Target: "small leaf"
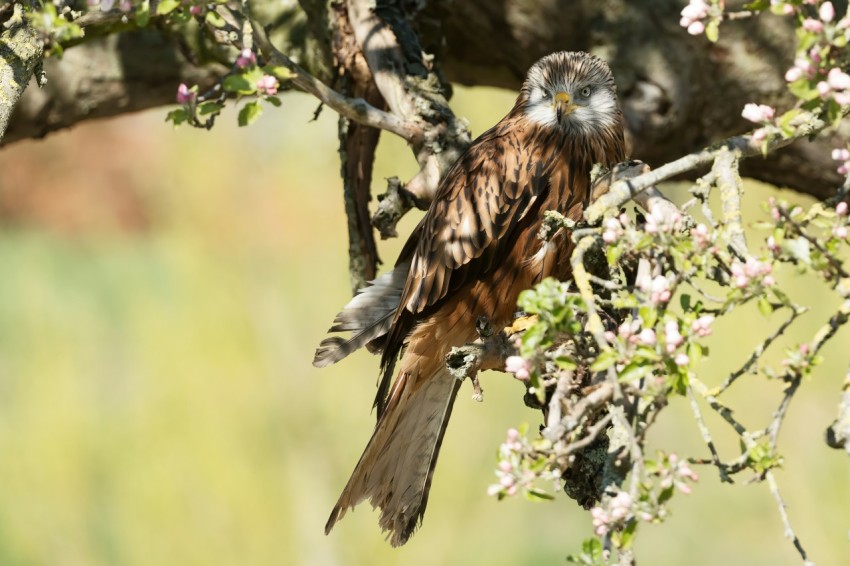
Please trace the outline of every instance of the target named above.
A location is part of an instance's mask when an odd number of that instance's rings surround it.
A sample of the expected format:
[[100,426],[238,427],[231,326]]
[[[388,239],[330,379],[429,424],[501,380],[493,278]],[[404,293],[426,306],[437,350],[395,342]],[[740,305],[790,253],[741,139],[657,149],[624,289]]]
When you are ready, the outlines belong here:
[[268,96],[264,99],[271,104],[276,107],[280,107],[282,103],[278,97],[276,96]]
[[171,12],[177,8],[180,4],[180,0],[160,0],[157,6],[156,11],[156,15],[160,16],[165,15]]
[[253,101],[246,104],[240,111],[238,117],[238,123],[240,127],[248,126],[255,122],[258,119],[262,112],[262,108],[259,101]]
[[217,113],[221,111],[223,107],[221,104],[211,101],[207,101],[202,103],[198,107],[198,111],[200,115],[205,115],[213,113]]
[[223,82],[223,87],[226,91],[241,94],[253,94],[257,89],[244,77],[242,75],[234,74],[226,77]]
[[151,14],[150,13],[150,0],[143,0],[143,1],[136,10],[135,15],[135,20],[136,24],[140,27],[145,27],[149,23]]
[[684,293],[680,295],[680,303],[681,307],[684,312],[689,312],[691,307],[691,296]]
[[757,302],[758,310],[763,316],[768,317],[773,313],[773,307],[771,303],[767,299],[764,295],[759,297]]
[[719,37],[719,20],[713,18],[707,25],[705,31],[706,38],[712,43],[716,43]]
[[606,370],[614,365],[618,358],[617,352],[611,349],[609,349],[600,353],[596,360],[590,365],[590,370],[594,372],[600,372]]
[[223,28],[226,24],[225,20],[217,12],[213,11],[208,11],[205,17],[205,21],[214,27],[219,28]]
[[537,488],[530,488],[526,490],[525,489],[524,494],[525,498],[530,501],[545,501],[552,500],[555,498],[551,495]]
[[185,108],[179,108],[169,112],[165,119],[166,122],[170,121],[176,127],[188,120],[188,114]]
[[281,81],[289,80],[295,77],[296,73],[289,69],[283,66],[268,65],[262,68],[265,73],[273,75]]

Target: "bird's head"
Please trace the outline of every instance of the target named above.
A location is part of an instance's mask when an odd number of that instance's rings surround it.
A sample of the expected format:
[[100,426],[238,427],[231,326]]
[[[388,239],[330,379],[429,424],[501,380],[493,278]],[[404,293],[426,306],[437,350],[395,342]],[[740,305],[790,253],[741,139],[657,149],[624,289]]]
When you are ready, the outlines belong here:
[[530,68],[515,107],[537,125],[548,128],[559,128],[569,135],[590,136],[603,134],[622,129],[622,115],[618,105],[614,78],[607,64],[599,58],[583,52],[556,52],[541,59]]

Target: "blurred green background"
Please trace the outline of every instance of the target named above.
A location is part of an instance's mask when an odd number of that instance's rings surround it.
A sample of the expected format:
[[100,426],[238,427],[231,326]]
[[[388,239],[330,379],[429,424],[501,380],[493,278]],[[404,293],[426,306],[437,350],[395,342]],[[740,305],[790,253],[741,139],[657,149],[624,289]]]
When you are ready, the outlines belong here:
[[[345,227],[336,150],[336,120],[329,110],[310,123],[315,100],[287,93],[282,110],[270,110],[253,128],[237,129],[234,115],[225,115],[212,132],[169,128],[163,110],[82,126],[41,141],[23,142],[0,153],[0,564],[405,564],[560,564],[591,532],[589,515],[561,495],[554,503],[500,502],[485,495],[506,429],[525,421],[537,425],[540,416],[521,405],[522,385],[503,374],[485,375],[485,403],[470,401],[471,389],[462,389],[444,445],[423,528],[404,549],[392,549],[383,539],[369,505],[362,505],[326,538],[323,524],[370,434],[377,359],[364,352],[322,372],[310,366],[314,348],[349,295]],[[846,328],[824,352],[828,360],[801,389],[784,426],[780,445],[787,462],[778,475],[795,529],[818,565],[850,564],[850,457],[824,446],[824,430],[835,416],[838,392],[848,362]],[[637,553],[642,564],[800,564],[765,485],[720,485],[713,470],[700,468],[702,478],[691,496],[676,496],[668,524],[641,527]],[[751,309],[717,323],[704,375],[713,384],[746,358],[762,335],[780,323]],[[707,455],[686,403],[675,399],[653,435],[653,444],[686,455]],[[490,89],[459,89],[453,105],[478,135],[511,107],[515,94]],[[781,385],[753,376],[737,386],[730,400],[747,426],[762,426],[779,400]],[[813,279],[798,278],[788,284],[794,298],[815,307],[782,344],[808,340],[837,302]],[[383,176],[412,176],[416,166],[405,145],[385,135],[381,145],[375,187],[380,193]],[[737,455],[737,442],[709,415],[724,457]],[[752,212],[774,189],[750,183],[747,190],[747,207]],[[382,243],[382,258],[390,265],[401,242]],[[405,234],[416,221],[413,214],[400,227]]]

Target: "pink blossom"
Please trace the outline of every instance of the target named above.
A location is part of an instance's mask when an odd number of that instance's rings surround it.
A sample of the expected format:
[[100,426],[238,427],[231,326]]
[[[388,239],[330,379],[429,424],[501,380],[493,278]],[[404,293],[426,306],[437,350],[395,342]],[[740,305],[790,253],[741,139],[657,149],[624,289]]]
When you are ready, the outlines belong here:
[[694,1],[692,0],[680,13],[682,17],[691,20],[698,20],[706,17],[708,12],[709,7],[704,0],[700,0]]
[[822,99],[826,99],[831,91],[832,90],[829,84],[825,81],[820,81],[816,86],[817,91]]
[[505,371],[514,374],[517,379],[526,380],[530,378],[530,362],[522,357],[520,356],[508,356],[505,361]]
[[633,502],[631,495],[627,492],[621,491],[610,501],[611,511],[610,515],[613,520],[618,521],[627,517],[630,513]]
[[839,202],[836,206],[836,214],[840,216],[844,216],[848,214],[848,203],[843,201]]
[[775,284],[775,280],[772,275],[766,275],[762,280],[762,284],[767,287],[773,286]]
[[774,237],[770,235],[767,239],[766,243],[768,250],[774,253],[775,253],[779,251],[779,247],[776,242]]
[[802,25],[803,29],[811,32],[818,33],[822,32],[824,27],[822,22],[818,20],[812,18],[808,18],[803,21]]
[[751,138],[753,142],[759,143],[763,141],[767,138],[768,133],[766,128],[758,128],[752,133]]
[[803,77],[804,73],[802,69],[798,67],[794,66],[794,67],[789,68],[785,75],[785,80],[790,83],[794,82],[799,79]]
[[850,92],[845,91],[843,92],[834,92],[833,98],[839,105],[844,106],[850,105]]
[[119,4],[119,8],[121,12],[126,13],[130,12],[133,8],[131,0],[120,0]]
[[603,241],[610,244],[615,242],[623,235],[623,227],[619,220],[615,218],[608,218],[604,225],[605,229],[602,235]]
[[642,345],[651,346],[656,345],[656,334],[652,329],[646,328],[641,331],[638,336],[638,340]]
[[847,175],[850,170],[847,165],[846,163],[838,167],[836,170],[839,174],[843,175]]
[[690,363],[690,359],[688,355],[684,353],[680,353],[675,356],[674,361],[676,365],[681,367],[686,366]]
[[658,274],[651,282],[649,291],[650,293],[650,303],[657,305],[668,302],[671,297],[671,293],[669,289],[669,281],[663,276]]
[[710,240],[710,235],[709,230],[705,224],[700,223],[696,227],[691,230],[691,236],[698,247],[702,248],[706,247]]
[[665,335],[666,349],[667,353],[673,353],[678,346],[682,344],[684,340],[679,331],[678,324],[676,321],[668,321],[665,326]]
[[821,61],[821,57],[820,52],[818,46],[811,48],[808,54],[812,62],[816,64],[820,62]]
[[279,86],[279,82],[274,76],[266,74],[261,78],[257,81],[257,90],[259,94],[272,95],[276,94],[278,90]]
[[848,28],[849,26],[850,28],[850,18],[846,17],[845,17],[838,21],[836,25],[839,30],[843,30]]
[[752,103],[747,103],[742,112],[742,117],[752,122],[759,123],[772,120],[775,114],[775,109],[770,106]]
[[705,26],[703,22],[699,21],[694,21],[687,26],[687,30],[688,34],[696,36],[697,35],[701,35],[705,30]]
[[842,161],[846,161],[850,160],[850,151],[846,148],[836,148],[831,151],[831,156],[833,160]]
[[176,101],[180,104],[187,104],[194,100],[195,96],[195,93],[191,91],[187,85],[181,82],[177,89]]
[[252,50],[247,48],[242,50],[236,60],[236,65],[240,68],[245,68],[256,64],[256,57]]
[[691,326],[692,330],[700,337],[706,337],[712,334],[712,330],[710,326],[714,322],[715,317],[711,315],[703,315],[694,321]]
[[492,485],[488,486],[487,493],[488,496],[494,496],[498,494],[502,491],[502,486],[498,484],[490,484]]
[[819,9],[819,15],[820,19],[824,22],[830,22],[834,19],[835,15],[835,10],[831,2],[827,1],[822,4]]
[[800,69],[805,73],[810,76],[816,71],[816,67],[811,63],[813,62],[803,57],[798,57],[795,61],[794,66]]
[[192,5],[189,9],[190,14],[197,16],[202,15],[204,12],[204,7],[200,5]]
[[836,90],[846,90],[850,89],[850,75],[841,71],[838,67],[833,67],[828,73],[827,79],[829,86]]
[[847,226],[839,226],[833,229],[833,235],[837,238],[843,240],[847,239],[848,235],[848,230]]

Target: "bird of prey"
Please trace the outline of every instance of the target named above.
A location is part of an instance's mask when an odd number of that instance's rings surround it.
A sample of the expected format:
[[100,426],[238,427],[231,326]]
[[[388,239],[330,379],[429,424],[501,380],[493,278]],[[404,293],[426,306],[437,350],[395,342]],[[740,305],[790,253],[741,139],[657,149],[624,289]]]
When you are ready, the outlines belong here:
[[380,512],[379,524],[395,547],[405,543],[422,520],[436,461],[460,382],[448,372],[444,358],[448,352],[477,338],[476,321],[483,316],[499,329],[511,323],[519,293],[548,276],[564,279],[570,276],[569,257],[572,250],[570,235],[563,227],[545,242],[537,237],[546,211],[553,210],[577,221],[591,198],[590,172],[596,162],[610,168],[625,159],[623,117],[618,104],[614,79],[605,61],[583,52],[558,52],[542,58],[530,68],[514,107],[500,122],[476,139],[445,175],[427,212],[406,243],[394,268],[359,291],[336,318],[330,332],[352,332],[348,339],[337,336],[323,340],[313,362],[319,368],[336,362],[362,346],[382,354],[382,374],[375,402],[378,418],[375,430],[328,520],[326,533],[353,507],[367,498]]

